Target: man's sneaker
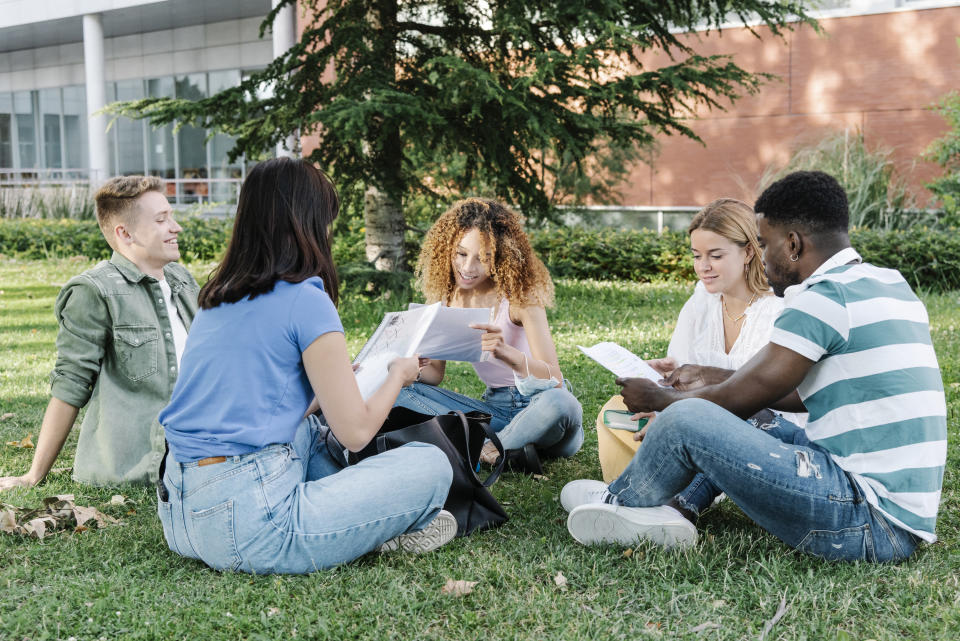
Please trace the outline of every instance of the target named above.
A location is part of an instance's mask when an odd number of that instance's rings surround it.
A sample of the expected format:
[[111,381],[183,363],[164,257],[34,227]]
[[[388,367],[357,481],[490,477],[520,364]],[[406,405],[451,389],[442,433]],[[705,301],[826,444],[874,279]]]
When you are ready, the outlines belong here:
[[697,541],[697,533],[694,525],[673,508],[666,506],[639,508],[621,506],[602,503],[592,503],[579,506],[570,512],[567,522],[568,530],[575,540],[585,545],[591,545],[603,543],[616,543],[624,545],[632,545],[641,540],[647,540],[667,548],[692,546]]
[[457,521],[451,513],[445,510],[441,510],[434,519],[424,529],[415,532],[402,534],[383,543],[377,550],[382,553],[400,550],[417,554],[431,551],[449,542],[457,535]]
[[608,501],[609,494],[607,484],[601,481],[585,479],[568,482],[562,489],[560,495],[560,502],[564,510],[568,512],[584,504],[615,502],[615,500]]

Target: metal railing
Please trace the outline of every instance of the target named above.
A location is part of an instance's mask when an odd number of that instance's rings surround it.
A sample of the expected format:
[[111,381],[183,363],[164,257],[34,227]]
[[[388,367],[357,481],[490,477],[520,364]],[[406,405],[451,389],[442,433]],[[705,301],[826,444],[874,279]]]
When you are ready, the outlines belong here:
[[662,234],[664,229],[685,229],[691,218],[703,207],[697,206],[646,206],[597,205],[577,207],[561,207],[561,216],[565,223],[572,225],[581,225],[629,228],[655,228],[658,234]]
[[[40,168],[22,169],[0,168],[0,188],[43,190],[66,189],[72,191],[90,189],[90,170],[82,168]],[[173,204],[207,204],[214,202],[237,203],[242,178],[192,178],[163,178],[166,185],[166,194]]]

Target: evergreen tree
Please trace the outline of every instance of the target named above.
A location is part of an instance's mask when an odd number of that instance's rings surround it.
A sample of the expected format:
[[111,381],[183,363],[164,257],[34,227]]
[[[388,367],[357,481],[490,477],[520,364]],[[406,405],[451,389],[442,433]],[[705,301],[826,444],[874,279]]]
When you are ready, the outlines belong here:
[[[471,190],[495,194],[535,217],[550,213],[557,188],[572,184],[580,194],[610,187],[590,169],[613,163],[622,174],[633,154],[651,150],[658,134],[677,134],[698,139],[686,120],[696,107],[723,108],[724,102],[755,91],[768,76],[747,72],[726,56],[699,56],[681,32],[695,27],[715,30],[730,19],[766,25],[779,37],[795,16],[810,23],[801,1],[727,0],[544,0],[299,0],[300,10],[310,17],[298,45],[237,86],[200,100],[150,98],[111,106],[113,114],[150,119],[154,124],[185,123],[226,132],[238,140],[230,156],[263,154],[295,131],[319,136],[319,145],[309,157],[330,173],[347,198],[363,194],[368,257],[381,269],[403,268],[403,199],[419,192],[448,198]],[[649,50],[669,51],[673,63],[657,69],[644,68],[640,58]],[[261,36],[268,29],[279,7],[263,21]]]

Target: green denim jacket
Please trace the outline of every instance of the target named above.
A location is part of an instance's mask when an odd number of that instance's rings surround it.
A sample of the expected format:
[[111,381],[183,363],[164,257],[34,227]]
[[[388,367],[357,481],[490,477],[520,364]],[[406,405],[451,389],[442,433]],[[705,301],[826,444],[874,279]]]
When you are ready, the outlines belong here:
[[[73,278],[61,289],[54,306],[59,326],[56,364],[51,376],[51,395],[76,407],[87,407],[82,423],[72,477],[77,481],[97,485],[154,481],[164,449],[164,433],[157,419],[158,412],[169,402],[178,371],[170,320],[159,283],[155,278],[145,275],[129,260],[115,252],[111,258]],[[178,310],[188,331],[197,309],[198,285],[188,271],[178,263],[170,263],[164,269],[164,276],[170,287]]]

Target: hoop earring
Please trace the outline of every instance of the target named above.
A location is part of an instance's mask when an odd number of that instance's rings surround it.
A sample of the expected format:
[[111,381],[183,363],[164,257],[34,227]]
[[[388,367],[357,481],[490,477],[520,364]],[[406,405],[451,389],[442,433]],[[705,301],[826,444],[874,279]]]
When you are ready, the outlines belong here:
[[799,255],[797,254],[793,254],[795,255],[791,255],[789,258],[791,262],[797,262],[799,259]]

